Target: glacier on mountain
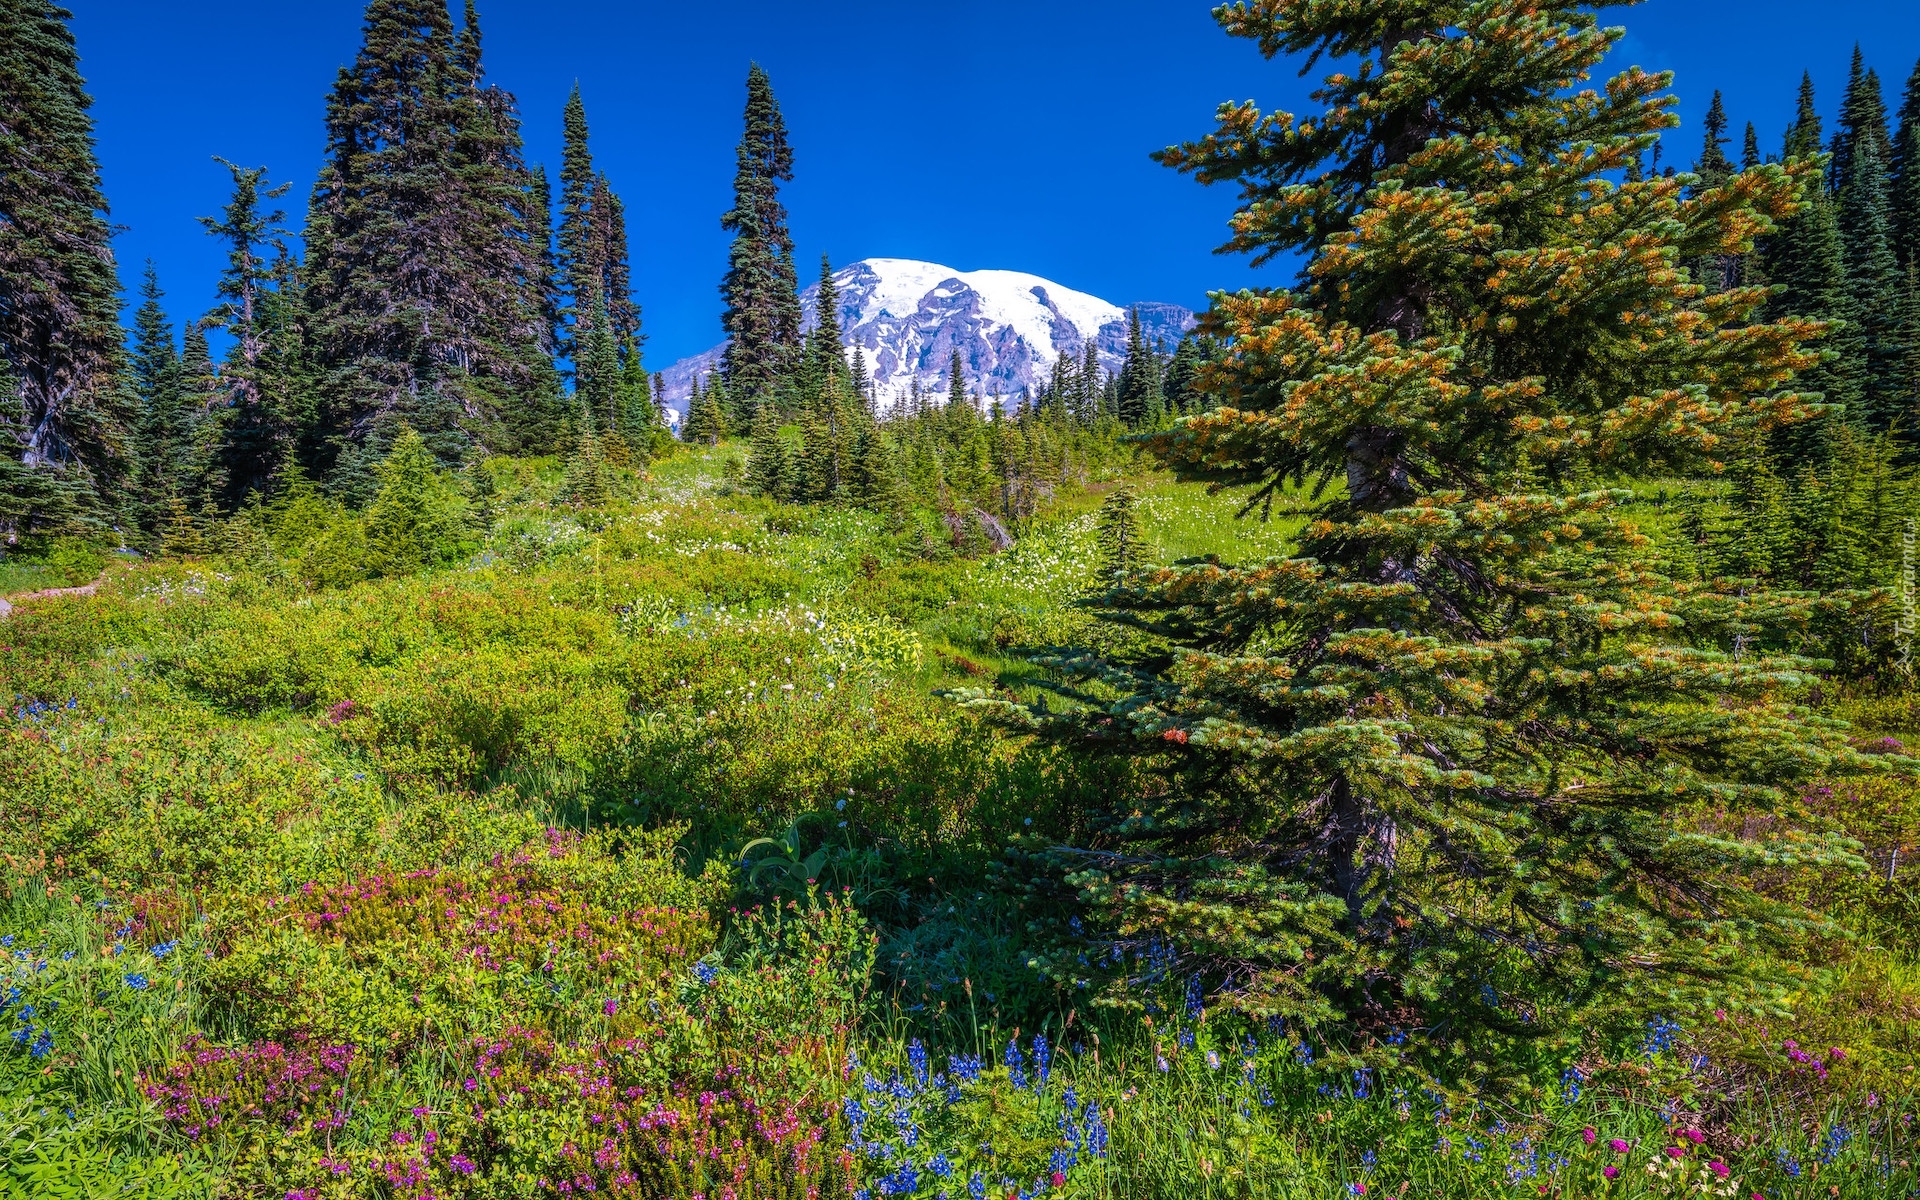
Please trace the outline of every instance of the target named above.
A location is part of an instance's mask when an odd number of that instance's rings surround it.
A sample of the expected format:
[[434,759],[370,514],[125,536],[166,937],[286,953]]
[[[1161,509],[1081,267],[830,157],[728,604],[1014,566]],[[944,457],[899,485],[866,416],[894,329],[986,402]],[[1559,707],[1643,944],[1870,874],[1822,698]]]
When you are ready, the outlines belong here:
[[[840,323],[850,359],[855,346],[863,350],[883,411],[903,402],[916,378],[922,388],[945,398],[951,354],[958,349],[969,390],[1010,403],[1024,390],[1037,392],[1050,378],[1054,362],[1063,353],[1079,361],[1088,338],[1094,340],[1104,369],[1117,373],[1125,357],[1129,310],[1139,309],[1144,335],[1168,352],[1194,321],[1193,312],[1173,304],[1145,303],[1123,307],[1027,273],[1001,270],[962,271],[918,260],[871,258],[849,264],[834,273]],[[665,371],[665,393],[672,408],[684,414],[694,378],[705,379],[717,370],[725,345],[675,363]],[[811,330],[818,321],[817,283],[801,293],[804,327]]]

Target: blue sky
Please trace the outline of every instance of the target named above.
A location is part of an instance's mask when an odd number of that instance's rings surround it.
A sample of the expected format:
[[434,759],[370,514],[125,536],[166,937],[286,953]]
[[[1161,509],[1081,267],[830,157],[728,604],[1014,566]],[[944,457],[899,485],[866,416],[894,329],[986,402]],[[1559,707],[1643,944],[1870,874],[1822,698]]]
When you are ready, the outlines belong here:
[[[759,60],[771,74],[795,144],[797,178],[787,191],[804,276],[811,277],[823,252],[837,264],[868,256],[920,257],[962,269],[1026,270],[1120,303],[1155,299],[1200,307],[1208,290],[1281,280],[1285,267],[1254,272],[1241,260],[1213,255],[1234,200],[1229,188],[1206,189],[1147,161],[1151,149],[1205,132],[1220,100],[1254,98],[1267,108],[1301,108],[1311,80],[1214,27],[1206,0],[944,0],[940,4],[867,0],[673,0],[479,0],[489,76],[519,97],[530,158],[557,171],[562,103],[577,79],[588,107],[596,159],[627,203],[635,280],[655,369],[718,341],[717,283],[727,247],[717,219],[727,205],[748,61]],[[361,0],[68,0],[89,84],[124,282],[136,284],[143,259],[155,259],[175,319],[210,308],[221,254],[192,218],[218,211],[228,180],[212,156],[265,167],[294,186],[286,204],[296,223],[321,154],[323,94],[358,47]],[[1920,54],[1920,4],[1905,0],[1657,0],[1607,14],[1629,32],[1616,64],[1675,70],[1685,126],[1674,134],[1668,161],[1691,163],[1711,90],[1723,89],[1735,127],[1753,119],[1767,148],[1778,148],[1802,69],[1811,69],[1830,118],[1857,40],[1896,98]]]

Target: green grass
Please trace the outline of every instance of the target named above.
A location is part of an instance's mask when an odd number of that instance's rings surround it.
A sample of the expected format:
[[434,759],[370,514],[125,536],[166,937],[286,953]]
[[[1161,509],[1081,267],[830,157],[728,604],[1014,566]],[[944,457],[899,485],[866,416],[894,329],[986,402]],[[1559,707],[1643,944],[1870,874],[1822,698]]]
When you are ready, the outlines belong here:
[[[386,1171],[430,1130],[438,1147],[419,1161],[440,1196],[546,1196],[537,1179],[590,1168],[567,1155],[622,1114],[577,1087],[594,1061],[656,1105],[685,1104],[680,1129],[741,1141],[757,1172],[787,1154],[696,1098],[718,1080],[840,1149],[854,1139],[847,1099],[872,1109],[855,1168],[870,1186],[909,1152],[881,1097],[893,1070],[913,1080],[912,1042],[985,1060],[955,1101],[904,1083],[921,1124],[918,1164],[940,1149],[991,1184],[1049,1191],[1054,1155],[1072,1151],[1065,1196],[1394,1196],[1654,1196],[1671,1184],[1645,1172],[1684,1129],[1767,1200],[1911,1193],[1920,941],[1912,881],[1781,876],[1774,886],[1836,915],[1855,936],[1807,945],[1809,992],[1794,1019],[1759,1023],[1688,1013],[1676,1045],[1649,1055],[1631,1038],[1582,1050],[1583,1093],[1569,1100],[1552,1072],[1517,1091],[1434,1081],[1409,1057],[1357,1082],[1349,1049],[1210,1011],[1192,1019],[1176,979],[1141,994],[1153,1011],[1094,1010],[1029,968],[1025,945],[1050,904],[1001,868],[1013,838],[1073,841],[1088,810],[1146,782],[1129,772],[984,730],[933,693],[958,683],[1036,693],[1035,650],[1128,644],[1087,609],[1101,485],[1062,491],[1007,553],[971,560],[940,551],[931,514],[905,529],[860,512],[775,505],[726,487],[727,445],[620,476],[607,509],[583,514],[553,502],[563,469],[551,459],[493,462],[495,526],[469,560],[431,574],[310,593],[277,561],[156,562],[117,569],[97,596],[36,602],[4,626],[0,691],[19,698],[0,730],[9,1000],[0,1052],[1,1195],[387,1197]],[[1288,553],[1308,503],[1284,495],[1269,521],[1235,520],[1236,498],[1144,475],[1131,480],[1150,557],[1254,560]],[[169,1097],[251,1087],[230,1057],[277,1046],[351,1100],[338,1127],[268,1102],[215,1132]],[[1873,861],[1920,859],[1920,796],[1895,784],[1821,802]],[[1863,731],[1906,738],[1917,724],[1908,699],[1833,700]],[[516,1087],[474,1120],[475,1046],[492,1038]],[[0,593],[67,582],[52,565],[0,564]],[[330,1076],[310,1056],[330,1044],[355,1047],[354,1065]],[[800,1176],[775,1171],[738,1195],[785,1195]],[[1035,1089],[1034,1034],[1055,1045],[1050,1081]],[[696,1185],[654,1175],[640,1194],[691,1195]],[[1085,1145],[1090,1101],[1109,1140],[1105,1158]],[[1017,1036],[1028,1086],[999,1063]],[[1782,1049],[1787,1039],[1819,1051],[1819,1073]],[[918,1195],[965,1191],[923,1173]],[[779,928],[748,918],[791,903]]]

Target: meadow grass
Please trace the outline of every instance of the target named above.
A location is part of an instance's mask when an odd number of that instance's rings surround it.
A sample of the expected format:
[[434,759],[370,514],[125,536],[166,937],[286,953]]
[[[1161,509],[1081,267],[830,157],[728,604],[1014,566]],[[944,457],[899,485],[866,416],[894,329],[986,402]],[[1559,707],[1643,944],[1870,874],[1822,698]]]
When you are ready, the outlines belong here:
[[[1920,798],[1899,781],[1808,799],[1893,879],[1780,873],[1768,887],[1828,911],[1847,932],[1808,940],[1805,995],[1794,1014],[1651,1013],[1649,1029],[1529,1064],[1504,1083],[1439,1077],[1421,1031],[1389,1052],[1239,1018],[1167,979],[1142,988],[1136,1009],[1095,1008],[1032,969],[1027,941],[1059,915],[1005,866],[1009,847],[1074,841],[1092,811],[1147,783],[1127,768],[987,731],[934,693],[961,683],[1035,696],[1051,679],[1028,658],[1060,645],[1127,646],[1090,608],[1100,502],[1114,480],[1060,494],[1005,553],[969,560],[939,546],[937,521],[776,504],[733,493],[727,445],[618,475],[608,507],[583,513],[555,502],[563,468],[551,459],[492,462],[494,525],[483,546],[447,570],[310,592],[272,557],[114,564],[97,595],[32,602],[0,629],[0,838],[8,848],[0,1118],[10,1195],[549,1196],[595,1189],[639,1195],[885,1195],[1613,1197],[1708,1194],[1794,1198],[1914,1194],[1913,1069],[1920,1056],[1920,912],[1901,864],[1920,852]],[[1235,520],[1237,499],[1142,473],[1129,479],[1151,559],[1253,560],[1288,554],[1311,498],[1284,493],[1268,520]],[[1911,736],[1910,699],[1836,696],[1826,701],[1872,736]]]

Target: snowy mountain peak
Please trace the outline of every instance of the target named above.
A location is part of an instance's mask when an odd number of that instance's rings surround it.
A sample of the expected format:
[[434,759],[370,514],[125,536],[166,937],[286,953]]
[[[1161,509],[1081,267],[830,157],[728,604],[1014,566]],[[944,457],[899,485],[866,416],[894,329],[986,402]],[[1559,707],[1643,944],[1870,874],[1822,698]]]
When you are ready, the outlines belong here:
[[[1089,338],[1095,341],[1103,367],[1116,373],[1124,360],[1129,308],[1138,308],[1147,339],[1161,341],[1168,351],[1193,322],[1193,313],[1176,305],[1151,303],[1124,307],[1023,272],[999,270],[962,271],[918,260],[875,258],[855,262],[834,273],[840,323],[847,346],[862,348],[884,409],[899,403],[917,379],[922,388],[945,396],[950,355],[958,349],[969,388],[985,396],[1017,397],[1024,388],[1035,392],[1049,379],[1055,359],[1065,353],[1079,359]],[[668,401],[683,413],[693,380],[713,373],[725,346],[721,346],[674,364],[665,372]],[[818,284],[802,292],[803,324],[810,330],[818,321]]]

